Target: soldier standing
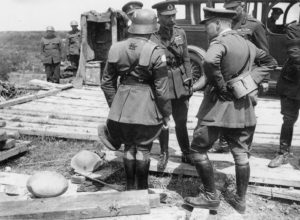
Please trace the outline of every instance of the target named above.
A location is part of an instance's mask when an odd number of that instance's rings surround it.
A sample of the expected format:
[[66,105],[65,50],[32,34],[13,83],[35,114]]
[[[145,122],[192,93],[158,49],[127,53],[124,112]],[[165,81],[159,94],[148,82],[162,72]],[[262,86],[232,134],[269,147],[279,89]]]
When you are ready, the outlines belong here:
[[284,65],[280,76],[277,83],[277,91],[280,96],[281,104],[281,113],[283,116],[283,123],[281,128],[280,143],[278,155],[270,162],[268,166],[272,168],[279,167],[280,165],[288,163],[288,162],[293,134],[294,125],[298,118],[300,106],[300,40],[300,22],[289,25],[287,28],[286,34],[287,46],[288,59]]
[[41,49],[42,61],[45,67],[45,71],[47,76],[47,80],[48,82],[59,83],[60,75],[60,64],[62,57],[62,43],[60,38],[55,35],[55,32],[54,27],[50,26],[49,25],[46,29],[46,36],[42,38],[41,43]]
[[[132,24],[128,30],[130,37],[126,40],[113,44],[109,52],[108,58],[101,84],[102,91],[103,90],[110,109],[106,126],[99,126],[98,130],[99,136],[103,143],[110,149],[115,150],[119,148],[121,143],[125,143],[124,160],[124,164],[127,182],[127,190],[135,189],[135,180],[137,183],[137,189],[148,189],[148,174],[150,163],[150,150],[152,146],[153,140],[157,138],[161,131],[163,124],[168,125],[169,117],[171,110],[171,104],[169,98],[169,85],[164,50],[154,43],[149,40],[151,34],[158,30],[157,18],[153,10],[139,9],[134,12],[132,19]],[[120,76],[120,84],[117,89],[117,81]]]
[[[233,16],[237,15],[235,11],[209,8],[204,8],[205,17],[204,21],[207,33],[210,39],[210,44],[205,57],[204,64],[204,69],[207,77],[208,83],[204,92],[204,97],[197,115],[198,119],[198,123],[194,131],[191,147],[193,161],[204,186],[203,193],[196,197],[187,197],[185,200],[186,204],[196,207],[211,209],[217,209],[220,202],[216,191],[213,167],[207,155],[207,152],[222,133],[228,142],[235,162],[237,193],[227,200],[237,211],[244,214],[246,207],[246,203],[245,199],[250,173],[249,158],[252,141],[256,123],[256,118],[254,110],[254,105],[256,101],[252,95],[259,84],[269,73],[269,71],[277,65],[276,61],[264,51],[255,47],[255,45],[241,37],[238,33],[230,28]],[[233,94],[240,91],[235,88],[229,86],[229,81],[241,80],[241,76],[249,82],[251,86],[239,87],[246,90],[245,95],[240,98],[236,98]],[[259,63],[259,66],[251,70],[254,62]]]
[[[241,1],[233,0],[227,0],[224,4],[224,8],[229,10],[233,10],[237,12],[237,15],[233,18],[232,29],[237,31],[240,35],[249,40],[257,47],[269,53],[269,47],[266,35],[266,31],[264,26],[261,22],[247,14],[244,9],[245,5]],[[219,144],[210,150],[210,152],[215,153],[229,153],[229,147],[223,135],[221,134]],[[267,91],[268,86],[265,82],[261,84],[263,91]]]
[[71,21],[70,25],[72,29],[72,30],[68,32],[67,37],[67,59],[71,62],[71,66],[74,67],[74,70],[77,70],[79,64],[80,52],[81,34],[79,28],[78,30],[78,25],[77,21],[73,20],[74,21]]
[[[167,63],[170,91],[170,96],[172,107],[172,113],[175,123],[175,130],[177,139],[182,152],[182,162],[187,163],[191,163],[189,154],[190,152],[190,146],[186,124],[187,122],[187,118],[189,102],[189,98],[192,92],[192,79],[190,61],[187,47],[187,43],[185,31],[181,28],[175,25],[175,17],[177,11],[174,4],[179,1],[174,0],[159,2],[151,7],[157,10],[160,27],[159,31],[151,36],[151,40],[164,48],[167,58]],[[161,153],[158,166],[160,169],[164,169],[168,161],[168,153],[169,131],[168,127],[165,127],[159,137],[159,140],[161,148]]]

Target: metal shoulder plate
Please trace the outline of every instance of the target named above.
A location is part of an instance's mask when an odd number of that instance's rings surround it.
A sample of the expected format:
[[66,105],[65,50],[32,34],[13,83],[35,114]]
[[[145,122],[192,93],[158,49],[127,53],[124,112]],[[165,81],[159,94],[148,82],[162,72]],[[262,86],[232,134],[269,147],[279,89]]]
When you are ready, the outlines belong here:
[[142,49],[140,54],[142,55],[140,55],[139,64],[141,66],[149,66],[151,58],[153,51],[159,46],[153,42],[149,40],[148,40],[144,45]]

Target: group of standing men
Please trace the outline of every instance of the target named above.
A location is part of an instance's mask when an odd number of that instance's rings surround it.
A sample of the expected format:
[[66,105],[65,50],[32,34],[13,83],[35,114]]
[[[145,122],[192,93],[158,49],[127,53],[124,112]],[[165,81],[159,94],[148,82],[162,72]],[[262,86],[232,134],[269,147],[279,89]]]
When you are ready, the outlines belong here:
[[[164,168],[168,159],[168,138],[169,118],[172,113],[174,119],[177,139],[182,152],[182,162],[194,164],[203,184],[202,192],[198,197],[185,197],[185,203],[191,206],[212,209],[217,209],[220,203],[215,187],[213,167],[207,155],[213,144],[220,136],[226,141],[234,158],[236,171],[236,194],[227,197],[228,202],[240,213],[244,213],[246,208],[246,195],[250,174],[249,158],[256,122],[254,108],[257,103],[257,93],[258,87],[268,80],[269,72],[277,66],[276,60],[269,55],[267,42],[263,25],[246,14],[241,1],[231,0],[226,1],[224,5],[225,9],[204,8],[205,18],[202,22],[205,26],[210,42],[204,61],[205,77],[193,85],[185,31],[175,25],[176,0],[167,0],[151,6],[157,10],[159,26],[155,13],[148,9],[142,9],[142,2],[129,2],[123,8],[126,13],[130,13],[132,23],[128,29],[129,35],[128,39],[114,44],[110,49],[106,66],[101,83],[101,87],[107,100],[110,110],[106,125],[100,125],[98,129],[100,139],[110,150],[118,150],[123,143],[125,147],[123,160],[126,174],[127,189],[147,189],[151,147],[154,139],[159,138],[161,148],[160,167]],[[197,115],[198,123],[194,131],[193,138],[190,146],[186,127],[189,99],[193,92],[205,86],[204,97]],[[295,52],[300,40],[295,43],[292,39],[289,44],[293,45],[293,52],[299,55],[299,50]],[[293,103],[298,106],[299,112],[299,100]],[[243,88],[242,83],[250,83]]]
[[[41,50],[42,62],[45,68],[45,72],[47,77],[47,81],[54,83],[59,83],[60,75],[60,65],[63,58],[63,44],[60,38],[55,34],[55,30],[53,26],[48,26],[46,29],[46,36],[42,37],[41,44]],[[79,62],[80,48],[80,40],[81,38],[80,31],[78,28],[78,23],[75,21],[71,21],[70,25],[72,30],[68,32],[66,42],[66,57],[71,63],[73,71],[77,70]]]

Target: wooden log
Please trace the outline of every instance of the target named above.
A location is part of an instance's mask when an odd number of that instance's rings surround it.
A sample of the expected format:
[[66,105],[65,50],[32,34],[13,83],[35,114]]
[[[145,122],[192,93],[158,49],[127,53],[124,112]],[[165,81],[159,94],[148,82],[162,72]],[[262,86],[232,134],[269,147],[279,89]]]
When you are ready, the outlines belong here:
[[36,99],[42,98],[44,97],[53,95],[58,93],[62,90],[56,89],[55,89],[48,91],[44,91],[37,94],[25,96],[18,98],[10,100],[3,102],[0,103],[0,108],[3,108],[19,104],[32,101]]
[[248,192],[253,193],[251,194],[261,195],[273,198],[278,198],[290,200],[295,201],[300,201],[300,190],[285,188],[270,187],[264,186],[254,186],[250,185],[248,188]]
[[130,191],[119,193],[104,193],[100,196],[95,194],[69,196],[67,197],[58,197],[42,199],[37,199],[29,201],[9,201],[0,203],[0,218],[13,219],[78,219],[87,218],[106,217],[145,214],[150,214],[150,209],[149,198],[147,190],[141,190],[137,191]]
[[16,143],[16,146],[13,148],[5,151],[1,151],[0,154],[0,161],[3,161],[11,157],[15,156],[28,150],[29,144],[31,142],[19,142],[21,143]]
[[45,89],[57,89],[64,90],[69,89],[73,87],[73,85],[69,83],[70,84],[60,84],[48,82],[43,80],[33,79],[34,80],[30,80],[29,84],[39,86]]
[[182,209],[177,207],[173,207],[163,206],[164,207],[160,207],[151,209],[151,213],[150,214],[142,215],[121,216],[117,217],[110,217],[100,218],[88,219],[91,220],[183,220],[187,219],[187,215],[185,211]]

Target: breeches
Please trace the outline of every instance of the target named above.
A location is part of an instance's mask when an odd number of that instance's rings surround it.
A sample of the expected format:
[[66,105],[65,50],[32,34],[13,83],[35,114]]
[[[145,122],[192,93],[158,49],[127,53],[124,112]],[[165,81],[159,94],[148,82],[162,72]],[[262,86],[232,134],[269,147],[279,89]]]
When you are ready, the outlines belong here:
[[151,143],[147,145],[125,145],[124,156],[125,159],[130,160],[145,161],[149,161],[150,159],[150,152],[152,147],[152,143]]
[[198,121],[198,124],[194,131],[193,138],[191,146],[191,151],[198,152],[204,154],[211,148],[215,141],[219,138],[220,134],[222,134],[228,143],[236,164],[240,165],[247,164],[250,154],[251,146],[255,129],[255,126],[248,127],[242,128],[229,128],[209,126],[200,125]]

